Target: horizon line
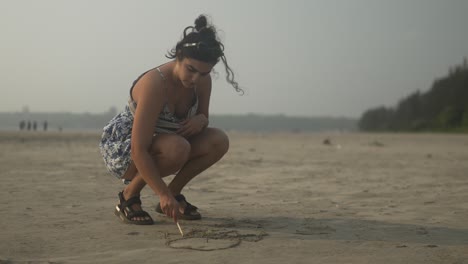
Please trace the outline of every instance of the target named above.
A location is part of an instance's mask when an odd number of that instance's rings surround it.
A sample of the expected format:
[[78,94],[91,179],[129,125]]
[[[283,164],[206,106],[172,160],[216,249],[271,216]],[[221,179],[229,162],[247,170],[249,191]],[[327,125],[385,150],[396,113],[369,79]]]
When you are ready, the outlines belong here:
[[[247,113],[210,113],[210,116],[270,116],[282,116],[292,118],[333,118],[354,119],[360,119],[360,117],[349,116],[341,115],[303,115],[295,114],[273,113],[249,112]],[[0,114],[26,114],[24,115],[31,114],[65,114],[88,115],[100,115],[111,114],[111,111],[96,112],[82,111],[84,112],[68,111],[30,111],[26,112],[20,111],[0,111]],[[115,112],[119,113],[120,111]]]

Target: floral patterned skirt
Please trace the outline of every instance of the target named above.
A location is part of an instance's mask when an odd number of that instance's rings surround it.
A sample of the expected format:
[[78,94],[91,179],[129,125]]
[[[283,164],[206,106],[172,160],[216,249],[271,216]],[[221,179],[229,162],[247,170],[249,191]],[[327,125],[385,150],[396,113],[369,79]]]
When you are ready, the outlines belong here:
[[104,127],[99,147],[104,160],[105,165],[107,169],[111,174],[119,179],[123,177],[131,162],[131,134],[133,123],[133,117],[127,106],[125,110],[117,115]]

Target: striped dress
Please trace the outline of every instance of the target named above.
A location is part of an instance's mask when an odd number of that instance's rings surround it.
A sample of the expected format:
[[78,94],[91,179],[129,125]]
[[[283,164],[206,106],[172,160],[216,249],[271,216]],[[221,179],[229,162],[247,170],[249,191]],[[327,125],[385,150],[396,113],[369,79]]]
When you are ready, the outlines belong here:
[[[130,96],[128,103],[123,111],[110,120],[108,124],[104,127],[99,147],[104,160],[105,165],[108,171],[114,176],[120,179],[122,178],[131,162],[131,135],[133,124],[134,116],[137,106],[136,102],[132,98],[131,93],[135,85],[141,77],[149,71],[147,71],[138,77],[134,82],[130,90]],[[180,128],[182,119],[178,118],[175,114],[170,111],[166,97],[166,101],[157,121],[154,128],[154,135],[168,133],[174,133]],[[187,119],[195,115],[196,115],[198,107],[198,99],[195,92],[194,101],[192,106],[189,110],[186,117]],[[166,78],[159,68],[156,68],[164,82],[166,82]]]

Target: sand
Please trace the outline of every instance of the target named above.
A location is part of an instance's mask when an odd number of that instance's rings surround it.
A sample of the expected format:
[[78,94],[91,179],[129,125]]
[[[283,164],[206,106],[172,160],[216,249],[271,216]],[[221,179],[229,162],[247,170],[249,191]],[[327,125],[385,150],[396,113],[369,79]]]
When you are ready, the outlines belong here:
[[155,218],[156,224],[151,226],[124,225],[113,213],[119,191],[124,185],[106,172],[98,149],[99,133],[29,133],[0,132],[1,229],[0,236],[0,263],[374,263],[468,263],[468,135],[425,134],[295,133],[277,133],[267,134],[230,132],[231,147],[229,153],[217,164],[193,180],[183,191],[187,198],[200,209],[204,219],[196,222],[180,221],[186,237],[182,239],[176,224],[169,219],[159,216],[154,210],[158,200],[147,187],[142,193],[143,207]]

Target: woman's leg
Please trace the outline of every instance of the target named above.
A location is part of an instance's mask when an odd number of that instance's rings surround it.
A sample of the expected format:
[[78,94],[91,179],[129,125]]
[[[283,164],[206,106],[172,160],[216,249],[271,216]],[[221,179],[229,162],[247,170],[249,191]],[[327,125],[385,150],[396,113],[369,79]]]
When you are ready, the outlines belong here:
[[188,160],[169,185],[169,188],[173,195],[180,194],[185,185],[196,176],[220,160],[228,150],[229,146],[229,140],[226,134],[222,130],[214,128],[206,128],[203,132],[189,139],[191,147],[190,155]]
[[[158,135],[154,137],[151,148],[151,154],[155,163],[160,171],[160,174],[164,177],[172,174],[178,171],[188,160],[190,152],[190,143],[184,138],[177,135],[166,134],[162,135]],[[131,180],[124,190],[123,194],[125,199],[127,200],[132,197],[140,194],[141,190],[145,187],[146,184],[142,177],[140,176],[134,163],[132,162],[123,177],[123,179]],[[137,210],[141,210],[141,206],[137,204],[133,204],[132,209]],[[143,220],[145,219],[136,217],[134,220]]]
[[[214,128],[206,128],[204,131],[188,140],[176,135],[160,135],[156,136],[152,146],[152,154],[157,165],[163,177],[167,176],[179,171],[168,187],[173,195],[180,194],[182,189],[189,181],[221,159],[228,150],[229,146],[229,140],[226,134],[221,130]],[[124,198],[127,199],[135,195],[138,195],[146,184],[138,172],[134,164],[132,163],[123,178],[131,180],[130,184],[124,189]],[[141,210],[140,206],[136,204],[132,208],[135,210]],[[136,217],[134,220],[143,220]]]

